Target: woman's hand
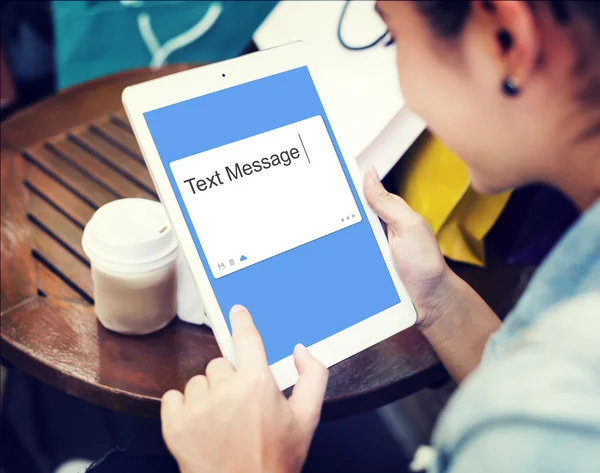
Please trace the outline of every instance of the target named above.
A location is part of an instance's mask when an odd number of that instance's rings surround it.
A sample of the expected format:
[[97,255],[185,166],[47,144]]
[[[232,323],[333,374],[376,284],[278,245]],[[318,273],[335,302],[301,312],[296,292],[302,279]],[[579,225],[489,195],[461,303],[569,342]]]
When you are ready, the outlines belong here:
[[409,207],[407,203],[398,196],[387,192],[381,183],[375,169],[371,168],[365,175],[364,192],[369,204],[381,219],[387,224],[389,241],[395,267],[415,306],[418,314],[417,324],[423,328],[429,326],[439,318],[455,296],[451,282],[454,275],[445,262],[433,233],[426,221]]
[[163,433],[167,446],[177,461],[182,473],[298,473],[301,469],[319,419],[329,371],[310,354],[306,348],[299,345],[294,351],[294,359],[300,376],[290,398],[286,399],[279,390],[268,366],[262,341],[247,310],[240,306],[235,306],[230,313],[233,339],[239,364],[237,371],[224,357],[212,360],[206,368],[206,376],[196,376],[189,381],[183,393],[172,389],[163,396],[161,414]]
[[398,196],[388,193],[383,187],[375,170],[371,169],[366,175],[364,187],[366,198],[373,209],[388,226],[388,236],[396,269],[416,308],[418,316],[417,324],[455,381],[460,382],[478,365],[488,338],[500,325],[500,320],[480,296],[448,267],[442,255],[434,235],[427,223]]

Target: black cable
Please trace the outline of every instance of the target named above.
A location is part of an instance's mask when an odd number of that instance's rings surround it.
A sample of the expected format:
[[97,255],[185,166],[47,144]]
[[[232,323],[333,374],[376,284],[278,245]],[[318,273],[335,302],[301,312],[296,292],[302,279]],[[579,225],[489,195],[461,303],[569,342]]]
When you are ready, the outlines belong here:
[[[362,46],[351,46],[346,43],[342,37],[342,33],[341,32],[342,28],[342,24],[347,10],[351,0],[346,0],[342,11],[340,17],[338,24],[337,33],[338,39],[340,43],[344,48],[352,51],[356,51],[365,50],[373,47],[379,43],[388,35],[388,31],[385,32],[370,44]],[[392,43],[394,41],[388,41],[386,46]]]

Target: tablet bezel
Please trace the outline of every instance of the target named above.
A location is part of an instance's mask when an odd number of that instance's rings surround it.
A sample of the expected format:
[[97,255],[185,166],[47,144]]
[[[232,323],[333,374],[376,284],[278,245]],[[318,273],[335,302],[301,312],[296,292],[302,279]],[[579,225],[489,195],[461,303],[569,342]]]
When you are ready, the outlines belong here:
[[[189,230],[143,114],[146,112],[307,65],[332,129],[336,131],[335,118],[331,116],[327,106],[327,97],[321,95],[319,88],[320,64],[311,57],[310,47],[301,41],[177,73],[128,87],[123,91],[122,100],[131,125],[161,200],[167,211],[182,249],[187,259],[222,354],[235,365],[236,361],[232,340],[225,318],[229,315],[222,313],[211,285]],[[311,353],[328,367],[333,365],[413,325],[416,320],[416,312],[408,295],[394,269],[388,243],[378,218],[368,205],[362,193],[362,176],[354,159],[347,159],[343,143],[337,142],[352,180],[357,189],[362,204],[401,302],[389,308],[308,347]],[[269,366],[281,390],[295,384],[298,375],[291,355]]]

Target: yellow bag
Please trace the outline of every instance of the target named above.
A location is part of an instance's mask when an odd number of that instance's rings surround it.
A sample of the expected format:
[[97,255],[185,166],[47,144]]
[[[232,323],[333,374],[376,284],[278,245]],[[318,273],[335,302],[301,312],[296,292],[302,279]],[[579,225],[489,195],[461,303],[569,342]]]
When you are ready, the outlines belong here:
[[510,192],[489,196],[478,195],[470,186],[467,168],[460,159],[429,133],[425,132],[409,150],[394,171],[393,179],[398,185],[396,192],[405,199],[414,210],[422,215],[432,228],[444,256],[453,260],[480,266],[485,265],[485,259],[483,239],[498,218],[510,196]]

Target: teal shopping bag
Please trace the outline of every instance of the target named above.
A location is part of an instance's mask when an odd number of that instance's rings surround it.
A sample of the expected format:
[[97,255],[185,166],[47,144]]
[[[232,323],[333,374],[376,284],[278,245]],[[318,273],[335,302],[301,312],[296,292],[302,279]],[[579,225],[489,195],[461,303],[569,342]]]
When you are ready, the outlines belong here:
[[102,76],[129,69],[151,66],[157,67],[169,63],[189,63],[210,62],[234,57],[240,54],[249,43],[254,32],[275,5],[277,1],[121,1],[52,1],[55,37],[55,54],[57,81],[59,89]]

